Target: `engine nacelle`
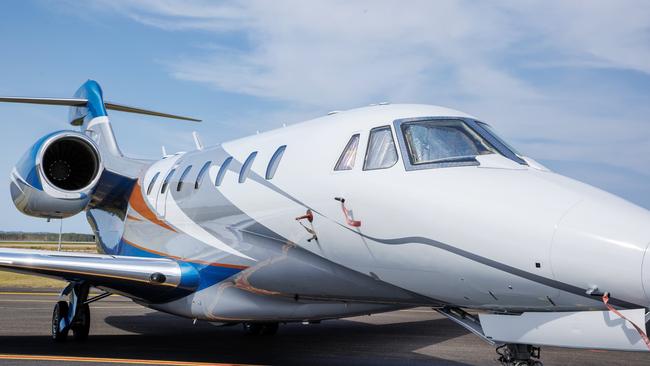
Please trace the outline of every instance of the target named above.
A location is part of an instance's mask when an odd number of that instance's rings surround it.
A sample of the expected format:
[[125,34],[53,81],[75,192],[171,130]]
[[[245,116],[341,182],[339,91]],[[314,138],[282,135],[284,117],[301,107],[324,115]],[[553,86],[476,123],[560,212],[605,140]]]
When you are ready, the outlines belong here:
[[86,208],[90,200],[92,192],[100,178],[103,168],[100,153],[95,143],[88,137],[80,133],[72,131],[59,131],[45,136],[38,140],[24,155],[11,173],[10,191],[15,205],[22,212],[31,216],[49,218],[64,218],[77,214]]

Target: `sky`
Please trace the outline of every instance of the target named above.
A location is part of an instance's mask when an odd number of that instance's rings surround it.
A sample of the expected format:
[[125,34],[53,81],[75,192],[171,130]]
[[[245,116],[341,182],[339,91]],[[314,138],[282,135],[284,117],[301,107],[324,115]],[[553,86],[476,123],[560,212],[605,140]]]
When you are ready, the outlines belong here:
[[[17,1],[5,1],[0,16],[0,95],[68,97],[88,78],[99,81],[109,101],[202,118],[205,122],[198,124],[114,112],[109,115],[123,152],[136,157],[159,158],[163,144],[169,152],[193,149],[192,131],[198,131],[205,146],[321,116],[332,110],[342,110],[380,102],[436,104],[462,110],[491,124],[517,149],[555,171],[607,190],[650,210],[650,2],[644,1],[377,1],[167,1],[161,0]],[[0,192],[1,230],[58,231],[60,224],[26,216],[14,209],[7,186],[12,167],[35,140],[52,130],[67,129],[67,110],[61,107],[1,104],[2,132],[0,174],[6,174],[7,184]],[[63,221],[64,231],[91,232],[83,214]]]

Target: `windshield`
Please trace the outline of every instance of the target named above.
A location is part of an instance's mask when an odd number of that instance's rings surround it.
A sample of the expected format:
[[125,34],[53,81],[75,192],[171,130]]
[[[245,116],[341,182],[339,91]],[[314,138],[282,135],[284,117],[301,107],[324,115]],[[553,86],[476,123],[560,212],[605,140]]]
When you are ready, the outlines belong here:
[[493,128],[489,125],[485,123],[481,122],[477,122],[480,126],[484,128],[493,138],[497,140],[515,154],[519,156],[523,156],[522,155],[518,150],[511,146],[511,145],[501,138],[499,136]]
[[472,130],[467,127],[463,121],[457,120],[433,120],[427,121],[405,123],[401,126],[410,161],[412,165],[450,161],[456,161],[471,158],[476,156],[494,153],[493,148]]

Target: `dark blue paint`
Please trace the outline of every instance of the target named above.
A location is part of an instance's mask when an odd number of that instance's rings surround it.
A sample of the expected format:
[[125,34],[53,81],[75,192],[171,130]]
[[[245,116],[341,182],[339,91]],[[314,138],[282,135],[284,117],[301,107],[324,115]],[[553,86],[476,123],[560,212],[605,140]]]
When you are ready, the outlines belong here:
[[38,153],[41,149],[46,140],[55,135],[64,132],[69,132],[67,131],[55,131],[44,136],[38,139],[21,158],[15,167],[21,178],[25,180],[25,182],[34,188],[39,190],[43,189],[42,183],[39,176],[36,166]]
[[[240,272],[241,269],[222,267],[185,261],[174,259],[180,264],[182,272],[182,277],[181,284],[189,284],[199,282],[197,291],[214,285]],[[121,249],[120,255],[129,256],[153,258],[166,258],[164,256],[149,252],[136,247],[123,240],[119,246]]]
[[99,84],[93,80],[88,80],[78,89],[74,95],[75,98],[88,99],[87,105],[82,107],[71,107],[70,111],[69,122],[75,124],[75,122],[85,118],[86,119],[91,119],[107,115],[103,99],[103,92]]

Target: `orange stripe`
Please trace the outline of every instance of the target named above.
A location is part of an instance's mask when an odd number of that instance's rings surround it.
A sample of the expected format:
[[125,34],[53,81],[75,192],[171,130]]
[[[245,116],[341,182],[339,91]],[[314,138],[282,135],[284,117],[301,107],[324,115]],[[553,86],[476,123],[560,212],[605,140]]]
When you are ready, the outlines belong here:
[[143,247],[132,242],[124,238],[122,238],[123,241],[132,246],[144,251],[157,255],[181,261],[194,263],[213,266],[219,267],[236,269],[243,270],[250,268],[247,266],[221,263],[211,262],[199,260],[195,260],[183,258],[166,253],[157,251],[147,248]]
[[243,364],[221,363],[192,362],[188,361],[153,360],[139,359],[104,358],[92,357],[51,356],[43,355],[27,355],[5,354],[0,354],[0,360],[26,360],[39,361],[62,362],[76,362],[99,363],[141,364],[148,365],[166,365],[189,366],[247,366]]
[[143,220],[139,218],[129,214],[127,214],[127,219],[133,220],[136,221],[143,221]]
[[142,216],[157,225],[172,231],[177,232],[175,230],[163,221],[159,220],[157,216],[149,207],[142,196],[142,192],[139,179],[135,185],[132,192],[129,200],[129,204],[131,208],[132,208]]

